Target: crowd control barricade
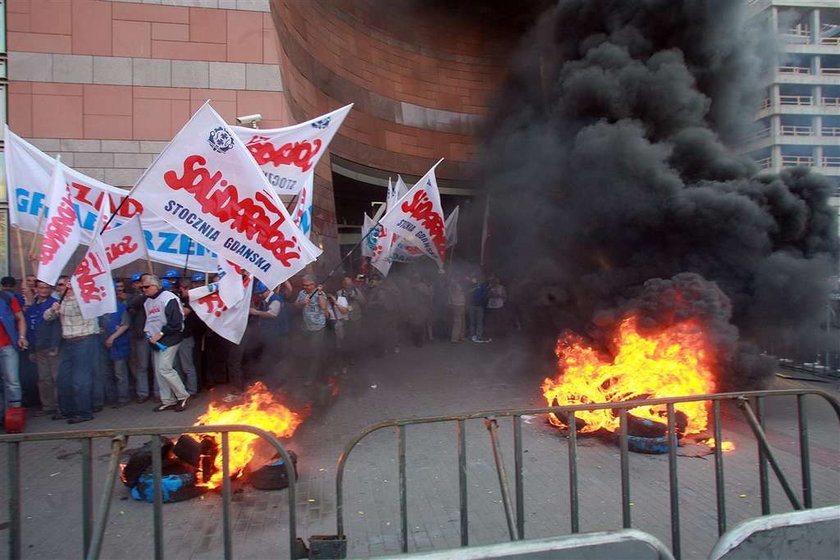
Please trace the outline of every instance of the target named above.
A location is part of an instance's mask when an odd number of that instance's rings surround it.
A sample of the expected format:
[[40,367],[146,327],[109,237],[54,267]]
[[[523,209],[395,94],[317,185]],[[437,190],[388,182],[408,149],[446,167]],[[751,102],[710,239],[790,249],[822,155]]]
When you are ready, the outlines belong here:
[[[66,440],[79,440],[81,455],[81,471],[82,499],[81,510],[84,556],[88,560],[96,560],[100,554],[122,453],[131,437],[150,436],[153,450],[160,436],[170,434],[220,434],[223,469],[222,503],[224,558],[232,559],[231,482],[229,467],[229,433],[234,432],[247,432],[255,435],[267,442],[282,456],[289,483],[288,488],[289,558],[296,558],[295,475],[293,462],[288,452],[275,436],[261,429],[247,425],[207,425],[203,426],[158,427],[0,435],[0,443],[5,445],[8,461],[8,558],[15,560],[22,559],[21,490],[20,446],[27,443]],[[161,453],[152,452],[153,494],[154,555],[156,559],[164,558],[163,533],[163,500],[161,483],[162,467]],[[93,501],[93,439],[106,438],[111,439],[111,449],[106,477],[98,511],[94,512]]]
[[[384,421],[368,427],[347,444],[338,461],[336,479],[336,503],[337,535],[344,535],[344,472],[349,456],[358,443],[367,436],[381,430],[396,428],[396,447],[399,493],[400,522],[399,533],[401,552],[408,553],[408,526],[406,472],[406,427],[419,424],[454,423],[457,454],[457,471],[452,474],[457,477],[459,490],[460,544],[465,547],[470,545],[465,421],[484,419],[491,445],[510,541],[523,540],[525,533],[525,516],[523,466],[522,417],[552,413],[562,414],[568,427],[569,495],[569,516],[571,533],[580,533],[580,508],[578,486],[577,435],[575,416],[578,411],[611,410],[620,418],[619,432],[622,529],[631,529],[631,513],[628,435],[628,410],[643,406],[664,405],[666,409],[667,434],[676,434],[675,404],[708,400],[711,404],[710,422],[712,434],[717,442],[722,442],[721,403],[730,402],[737,406],[756,439],[758,456],[757,475],[760,489],[761,515],[770,515],[770,468],[774,474],[794,511],[813,507],[806,396],[822,398],[832,407],[840,423],[840,402],[831,394],[818,390],[800,389],[738,392],[606,403],[509,410],[491,410],[452,415]],[[794,490],[794,483],[785,475],[764,431],[765,408],[767,399],[794,398],[797,406],[798,442],[801,467],[800,493]],[[676,438],[667,437],[668,458],[671,550],[677,560],[681,557],[679,494],[680,488],[677,464]],[[721,444],[714,447],[714,461],[717,529],[720,537],[727,529],[723,453]],[[500,445],[497,418],[511,417],[513,426],[514,486],[511,492]]]

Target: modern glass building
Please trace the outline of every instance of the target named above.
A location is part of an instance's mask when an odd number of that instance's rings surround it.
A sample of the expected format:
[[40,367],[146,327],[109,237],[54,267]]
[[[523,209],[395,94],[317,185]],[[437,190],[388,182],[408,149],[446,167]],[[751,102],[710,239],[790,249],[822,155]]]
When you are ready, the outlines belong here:
[[756,116],[757,125],[755,133],[742,145],[742,150],[754,157],[763,169],[775,172],[787,167],[808,166],[834,180],[840,197],[840,2],[833,0],[806,1],[802,0],[747,0],[752,16],[776,31],[779,42],[779,49],[766,75],[765,99]]

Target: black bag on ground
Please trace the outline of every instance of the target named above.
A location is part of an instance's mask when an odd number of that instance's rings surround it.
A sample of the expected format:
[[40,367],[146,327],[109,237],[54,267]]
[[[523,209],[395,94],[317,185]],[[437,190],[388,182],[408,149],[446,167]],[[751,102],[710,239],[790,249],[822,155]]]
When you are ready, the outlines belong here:
[[[127,451],[127,459],[122,466],[121,475],[121,479],[124,484],[130,488],[133,488],[141,474],[152,468],[152,458],[150,442],[146,442],[139,448]],[[160,449],[162,461],[166,461],[172,451],[173,445],[172,441],[164,436],[160,436]]]
[[[267,464],[251,473],[250,480],[253,487],[262,490],[278,490],[287,488],[289,485],[289,481],[285,465],[285,460],[277,453]],[[296,481],[298,479],[297,464],[297,455],[292,451],[288,451],[290,458],[291,458]]]

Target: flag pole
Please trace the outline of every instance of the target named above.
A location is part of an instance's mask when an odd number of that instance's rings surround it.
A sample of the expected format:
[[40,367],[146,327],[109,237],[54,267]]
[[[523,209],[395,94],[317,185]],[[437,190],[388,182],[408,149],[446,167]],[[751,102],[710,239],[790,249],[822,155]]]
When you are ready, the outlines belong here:
[[20,226],[14,226],[16,234],[16,239],[19,256],[21,273],[21,277],[23,281],[25,281],[26,275],[25,259],[24,257],[22,240]]
[[39,212],[39,216],[37,225],[36,229],[33,233],[33,237],[30,246],[28,254],[29,260],[32,261],[36,260],[38,258],[35,252],[36,245],[38,245],[38,241],[39,233],[43,223],[43,220],[46,214],[47,208],[45,207],[43,212]]
[[322,284],[328,280],[343,264],[367,239],[370,235],[376,228],[379,224],[378,220],[360,240],[339,262],[326,276],[319,284]]

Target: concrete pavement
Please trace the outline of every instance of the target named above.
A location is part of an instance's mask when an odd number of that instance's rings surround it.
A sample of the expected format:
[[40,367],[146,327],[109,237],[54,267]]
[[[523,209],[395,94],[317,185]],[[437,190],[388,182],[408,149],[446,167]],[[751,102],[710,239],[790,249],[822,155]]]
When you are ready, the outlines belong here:
[[[486,344],[436,343],[358,362],[348,373],[332,406],[312,413],[287,445],[300,456],[297,502],[299,536],[335,533],[335,464],[346,442],[368,425],[386,419],[456,413],[472,410],[542,406],[539,382],[553,371],[538,371],[520,341],[509,339]],[[72,558],[81,556],[79,444],[69,441],[22,445],[25,558]],[[409,550],[426,550],[460,545],[455,425],[426,425],[407,427]],[[388,430],[365,438],[349,457],[345,480],[345,524],[350,555],[362,557],[399,552],[399,505],[396,431]],[[536,416],[523,424],[526,538],[535,538],[570,532],[567,439]],[[238,483],[232,508],[235,558],[287,557],[287,492],[263,492]],[[593,438],[580,438],[578,448],[582,532],[621,527],[619,452],[616,446]],[[488,436],[481,421],[469,421],[466,426],[471,545],[506,541],[507,528]],[[679,457],[683,558],[704,558],[716,540],[714,463],[711,457]],[[222,553],[221,497],[213,492],[193,501],[164,505],[166,555],[171,558],[219,558]],[[725,455],[727,509],[729,526],[760,513],[755,441],[737,411],[725,410],[725,438],[734,441],[738,449]],[[667,456],[630,454],[633,526],[670,543]],[[114,496],[102,558],[144,558],[153,556],[152,505],[132,501],[121,485]],[[814,401],[809,413],[812,442],[812,474],[816,506],[840,502],[840,442],[837,419],[827,407]],[[218,392],[200,394],[186,413],[152,413],[150,403],[103,411],[94,421],[74,427],[88,429],[191,424]],[[796,441],[795,408],[792,400],[768,406],[768,429],[783,467],[798,490],[800,486]],[[98,495],[107,463],[108,441],[100,441],[94,446],[95,486]],[[509,476],[514,471],[511,422],[500,420],[500,431]],[[42,418],[29,419],[28,431],[70,430],[72,426]],[[771,499],[774,513],[791,509],[771,472]],[[830,385],[778,379],[777,386],[813,387],[838,392]],[[286,372],[293,409],[301,400],[294,372]],[[6,480],[0,487],[0,498],[6,503]],[[0,464],[5,464],[5,449],[0,449]],[[0,527],[3,544],[8,532]]]

